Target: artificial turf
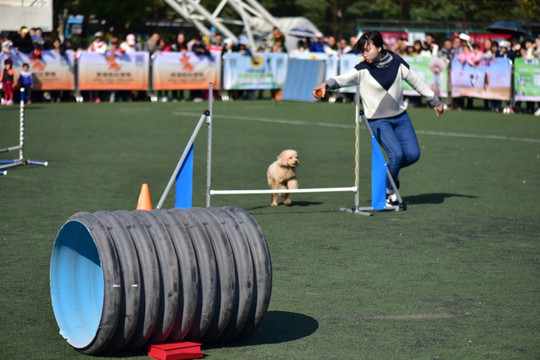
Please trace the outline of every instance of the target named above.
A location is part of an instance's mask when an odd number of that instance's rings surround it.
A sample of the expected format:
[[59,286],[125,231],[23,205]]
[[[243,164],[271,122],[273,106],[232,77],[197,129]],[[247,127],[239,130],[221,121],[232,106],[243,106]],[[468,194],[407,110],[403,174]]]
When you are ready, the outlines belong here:
[[[292,194],[293,206],[269,207],[270,195],[212,196],[212,206],[238,205],[254,216],[268,241],[273,265],[273,290],[269,309],[258,331],[244,342],[217,346],[205,343],[203,349],[208,359],[540,359],[540,202],[540,121],[532,115],[506,115],[481,111],[448,111],[439,119],[431,109],[415,108],[408,110],[417,130],[422,156],[418,163],[401,171],[401,192],[407,210],[379,212],[370,217],[338,211],[353,204],[353,193]],[[134,210],[142,183],[148,183],[155,207],[201,114],[207,107],[206,103],[141,103],[87,104],[33,104],[26,108],[25,159],[49,161],[48,167],[29,165],[8,169],[8,176],[0,176],[0,359],[72,359],[88,357],[75,351],[61,336],[52,311],[49,288],[50,255],[57,232],[69,217],[78,211]],[[354,107],[350,104],[239,101],[214,103],[212,170],[212,189],[266,189],[266,169],[282,149],[293,148],[300,152],[299,185],[305,188],[354,186]],[[194,206],[205,206],[207,133],[204,126],[195,143]],[[0,148],[17,145],[19,128],[17,107],[0,107]],[[360,205],[369,207],[369,181],[370,142],[366,129],[361,129]],[[145,351],[109,356],[130,359],[146,359]],[[0,154],[1,159],[18,158],[18,151]],[[169,195],[163,208],[174,207],[174,193]]]

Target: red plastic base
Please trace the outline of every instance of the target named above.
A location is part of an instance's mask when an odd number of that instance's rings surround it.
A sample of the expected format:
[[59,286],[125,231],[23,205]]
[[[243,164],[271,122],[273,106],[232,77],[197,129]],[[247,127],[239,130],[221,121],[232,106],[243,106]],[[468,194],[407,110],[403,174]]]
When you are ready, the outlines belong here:
[[178,343],[174,343],[154,345],[149,345],[149,351],[148,356],[154,359],[159,360],[169,360],[192,359],[202,358],[205,354],[201,352],[201,344],[192,342],[180,342]]

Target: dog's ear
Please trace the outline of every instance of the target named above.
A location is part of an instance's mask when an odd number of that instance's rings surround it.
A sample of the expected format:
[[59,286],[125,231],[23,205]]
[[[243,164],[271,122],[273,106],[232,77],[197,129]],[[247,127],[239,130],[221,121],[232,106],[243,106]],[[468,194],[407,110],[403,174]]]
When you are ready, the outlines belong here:
[[286,151],[282,152],[277,156],[277,161],[278,165],[283,166],[287,166],[287,164],[285,156],[285,152]]

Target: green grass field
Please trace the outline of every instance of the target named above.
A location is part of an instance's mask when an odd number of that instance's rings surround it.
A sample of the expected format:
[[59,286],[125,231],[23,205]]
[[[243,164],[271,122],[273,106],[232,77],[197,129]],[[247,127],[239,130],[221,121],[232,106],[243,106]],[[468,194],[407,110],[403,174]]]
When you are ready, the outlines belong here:
[[[480,111],[447,112],[439,119],[431,109],[413,108],[409,112],[417,131],[422,153],[419,163],[401,171],[401,192],[407,210],[379,212],[370,217],[342,212],[338,208],[353,206],[353,193],[295,194],[292,206],[270,207],[270,195],[213,196],[212,206],[237,205],[247,210],[257,221],[268,241],[273,265],[273,291],[269,309],[259,330],[244,342],[221,346],[203,345],[207,359],[540,359],[540,120],[532,115],[505,115]],[[80,211],[135,209],[142,182],[148,184],[155,207],[195,126],[207,103],[36,104],[26,107],[26,159],[48,161],[47,167],[29,165],[8,169],[8,175],[0,177],[0,359],[81,359],[89,357],[76,352],[61,336],[52,311],[49,288],[50,255],[57,232],[70,216]],[[241,101],[214,104],[212,189],[266,189],[266,168],[281,150],[292,147],[300,152],[299,183],[302,188],[354,186],[354,107],[350,104]],[[205,206],[206,152],[206,125],[195,143],[194,206]],[[18,145],[18,106],[0,108],[0,148]],[[370,205],[370,142],[366,129],[361,130],[360,206]],[[120,354],[109,358],[148,359],[143,351],[133,354]],[[0,153],[0,159],[16,159],[18,152]],[[174,207],[174,193],[170,194],[163,208]]]

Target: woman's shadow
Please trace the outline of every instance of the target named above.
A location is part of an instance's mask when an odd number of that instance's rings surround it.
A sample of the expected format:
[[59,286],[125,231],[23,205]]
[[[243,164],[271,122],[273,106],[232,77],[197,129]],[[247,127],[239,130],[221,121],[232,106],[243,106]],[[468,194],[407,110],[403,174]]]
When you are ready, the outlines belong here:
[[461,197],[466,198],[473,199],[477,198],[477,196],[457,194],[447,193],[432,193],[428,194],[424,194],[409,196],[404,197],[404,202],[409,205],[414,204],[439,204],[443,203],[446,198],[455,197]]

